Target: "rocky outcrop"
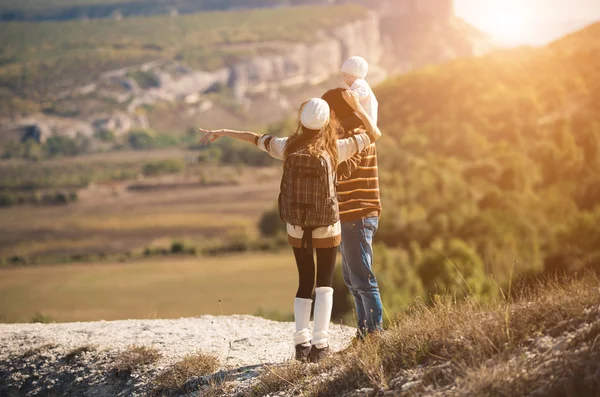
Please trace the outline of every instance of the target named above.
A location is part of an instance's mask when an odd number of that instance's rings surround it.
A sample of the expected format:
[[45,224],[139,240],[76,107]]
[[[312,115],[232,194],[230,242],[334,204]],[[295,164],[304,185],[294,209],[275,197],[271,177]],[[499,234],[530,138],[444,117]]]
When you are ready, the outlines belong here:
[[[235,121],[237,115],[222,117],[231,110],[219,107],[223,99],[229,107],[243,111],[245,122],[257,125],[270,123],[291,115],[299,102],[308,97],[321,95],[324,89],[342,85],[341,79],[337,78],[342,62],[351,55],[361,55],[369,61],[370,69],[367,79],[373,86],[391,74],[401,73],[429,64],[441,62],[458,57],[479,55],[492,49],[485,37],[464,22],[454,17],[452,0],[341,0],[337,3],[359,3],[372,8],[362,19],[318,32],[312,41],[293,43],[248,43],[248,50],[266,55],[254,56],[213,71],[195,70],[180,62],[172,60],[158,60],[131,67],[121,68],[104,73],[84,86],[76,87],[62,93],[59,98],[72,102],[74,108],[87,110],[78,112],[77,119],[33,115],[39,130],[70,136],[81,134],[88,136],[97,130],[112,130],[117,136],[133,129],[153,127],[146,116],[146,110],[161,102],[174,104],[179,115],[185,116],[187,126],[213,121],[208,115],[218,108],[218,120]],[[113,104],[106,109],[98,110],[98,100]],[[32,125],[30,118],[17,124]],[[182,128],[169,124],[163,128]]]
[[[13,123],[1,123],[25,132],[22,126],[34,126],[44,132],[41,142],[50,134],[65,135],[72,137],[79,135],[90,136],[97,130],[110,130],[118,136],[134,129],[151,127],[141,108],[162,102],[183,104],[187,107],[185,114],[192,116],[211,110],[214,102],[206,98],[206,94],[229,90],[233,93],[234,99],[251,113],[261,113],[266,105],[270,110],[272,119],[285,117],[296,100],[282,94],[281,90],[313,86],[329,80],[338,75],[342,62],[351,55],[362,55],[371,63],[370,79],[377,82],[387,76],[378,65],[382,52],[379,19],[375,12],[370,12],[362,19],[340,26],[318,32],[312,42],[300,43],[255,43],[256,48],[270,48],[269,55],[256,56],[214,71],[195,70],[180,62],[168,60],[157,60],[134,67],[121,68],[104,73],[84,86],[73,88],[60,94],[60,99],[74,102],[76,107],[92,109],[75,118],[64,118],[45,115],[32,115]],[[94,113],[95,103],[99,98],[117,104],[112,112]],[[141,74],[153,83],[147,87],[135,78]],[[321,95],[322,88],[314,92],[309,89],[303,91],[307,95]]]
[[233,89],[238,99],[242,100],[247,92],[264,92],[276,85],[284,87],[305,84],[315,85],[328,80],[331,76],[339,73],[340,67],[345,59],[353,55],[360,55],[368,59],[375,72],[381,57],[381,44],[379,24],[379,20],[375,13],[371,13],[365,18],[325,32],[321,32],[321,39],[314,43],[292,44],[281,54],[252,58],[235,66],[230,69],[231,74],[230,85]]

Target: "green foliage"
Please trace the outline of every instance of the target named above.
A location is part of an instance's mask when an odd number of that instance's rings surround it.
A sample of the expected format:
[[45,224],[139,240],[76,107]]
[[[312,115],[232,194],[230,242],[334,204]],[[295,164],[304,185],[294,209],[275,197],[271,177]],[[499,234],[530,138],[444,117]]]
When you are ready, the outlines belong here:
[[127,143],[129,147],[135,150],[145,150],[150,149],[154,147],[154,142],[152,133],[148,131],[144,130],[134,130],[129,133],[126,138]]
[[143,167],[142,170],[143,175],[148,177],[157,176],[165,174],[176,174],[180,173],[184,170],[185,166],[183,161],[175,159],[168,159],[166,160],[157,160],[146,163]]
[[[66,136],[52,136],[46,140],[43,146],[43,149],[47,157],[66,156],[74,156],[88,152],[90,141],[88,137],[79,136],[75,138],[71,138]],[[24,155],[25,158],[31,158],[30,156]]]
[[94,133],[94,138],[95,138],[103,142],[113,143],[117,140],[116,139],[115,133],[109,130],[99,130]]
[[247,143],[231,139],[220,139],[208,146],[195,144],[190,146],[191,149],[199,149],[200,153],[198,158],[199,162],[218,163],[231,165],[242,164],[252,166],[266,166],[276,164],[277,161],[253,145],[248,145]]
[[281,219],[279,213],[278,207],[276,206],[272,209],[264,212],[261,217],[259,221],[258,226],[260,232],[262,236],[267,237],[275,237],[283,234],[285,237],[286,231],[286,227],[285,223]]
[[127,73],[127,77],[129,77],[135,81],[139,86],[140,88],[145,89],[154,88],[160,86],[160,81],[157,76],[153,73],[148,71],[134,70],[136,71],[131,71]]
[[53,321],[52,317],[50,315],[46,315],[42,313],[38,312],[36,312],[36,314],[32,317],[30,322],[33,323],[44,323],[42,324],[52,323]]
[[[596,233],[600,200],[600,116],[597,109],[600,97],[600,46],[589,46],[589,39],[598,37],[598,24],[546,48],[501,51],[484,57],[460,60],[412,72],[384,83],[375,89],[380,105],[379,125],[385,136],[378,145],[383,212],[376,240],[394,249],[376,251],[377,273],[383,292],[393,290],[392,296],[384,297],[384,303],[395,310],[403,306],[400,302],[420,294],[428,301],[431,295],[449,293],[459,298],[468,294],[484,299],[495,295],[498,289],[491,284],[490,275],[501,285],[506,285],[514,267],[513,278],[542,271],[563,272],[598,266],[600,238]],[[396,300],[393,295],[410,288],[415,293]],[[397,272],[406,272],[406,279],[416,279],[414,285],[407,286]],[[588,43],[582,48],[576,48],[579,42]]]

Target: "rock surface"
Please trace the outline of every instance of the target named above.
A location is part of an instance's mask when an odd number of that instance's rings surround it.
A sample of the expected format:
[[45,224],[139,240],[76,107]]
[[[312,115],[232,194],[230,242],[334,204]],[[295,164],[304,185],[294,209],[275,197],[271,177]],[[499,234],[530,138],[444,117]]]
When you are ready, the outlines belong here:
[[[233,388],[246,387],[252,383],[265,365],[273,365],[290,360],[293,356],[292,335],[294,331],[294,323],[272,321],[248,315],[208,316],[170,320],[136,320],[46,324],[0,324],[0,396],[44,396],[48,395],[73,396],[146,396],[153,387],[153,379],[171,365],[181,360],[188,355],[200,352],[218,357],[221,369],[211,378],[226,378]],[[155,363],[143,366],[125,375],[115,370],[115,362],[123,351],[134,345],[155,348],[161,355]],[[339,350],[347,345],[355,329],[333,325],[330,328],[330,343],[333,350]],[[193,379],[189,389],[199,390],[209,379]]]

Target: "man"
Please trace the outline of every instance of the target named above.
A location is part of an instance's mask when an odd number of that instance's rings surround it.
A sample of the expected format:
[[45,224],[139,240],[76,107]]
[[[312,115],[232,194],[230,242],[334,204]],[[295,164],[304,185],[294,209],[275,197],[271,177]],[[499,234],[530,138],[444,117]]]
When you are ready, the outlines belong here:
[[[344,280],[355,300],[358,327],[357,336],[361,341],[367,334],[382,331],[382,314],[383,310],[377,281],[372,269],[373,261],[372,241],[378,227],[378,221],[381,210],[378,176],[376,145],[373,144],[346,162],[338,166],[338,191],[342,242],[340,247],[342,252]],[[342,139],[351,136],[354,129],[360,126],[360,121],[342,97],[343,88],[327,91],[322,97],[342,122]]]

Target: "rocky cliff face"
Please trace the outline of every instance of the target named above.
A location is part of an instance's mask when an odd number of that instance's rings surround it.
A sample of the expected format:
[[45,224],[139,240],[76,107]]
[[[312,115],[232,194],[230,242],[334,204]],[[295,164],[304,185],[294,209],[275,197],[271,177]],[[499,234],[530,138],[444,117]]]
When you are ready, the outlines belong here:
[[[317,41],[310,43],[299,43],[289,44],[273,43],[272,48],[277,48],[269,55],[257,56],[212,72],[194,70],[183,64],[173,61],[155,61],[134,67],[115,70],[104,74],[84,87],[76,87],[61,94],[61,98],[77,102],[80,117],[72,120],[72,128],[64,128],[64,119],[45,115],[41,117],[30,117],[0,127],[0,129],[13,131],[21,127],[24,131],[34,124],[44,131],[72,136],[79,134],[90,136],[95,130],[108,129],[119,135],[132,129],[152,127],[140,109],[162,102],[182,104],[186,108],[185,115],[189,116],[188,125],[193,125],[202,114],[210,111],[215,105],[209,94],[217,94],[227,91],[233,93],[234,100],[244,108],[246,114],[255,115],[249,122],[265,124],[286,117],[300,100],[295,96],[301,94],[305,98],[311,96],[320,96],[323,92],[322,84],[337,77],[343,60],[352,55],[361,55],[370,61],[374,82],[385,78],[385,73],[378,65],[382,53],[379,20],[375,12],[370,12],[363,19],[341,26],[319,32]],[[119,104],[114,111],[98,113],[92,102],[99,98]],[[157,83],[147,88],[131,77],[132,72],[143,73]],[[334,86],[342,84],[340,78],[337,83],[333,82]]]
[[230,73],[231,78],[229,84],[234,90],[238,98],[243,98],[245,93],[265,91],[276,86],[288,87],[303,84],[315,85],[326,81],[334,75],[338,74],[342,63],[351,55],[360,55],[368,59],[374,70],[377,70],[381,56],[381,45],[379,20],[375,14],[371,13],[366,18],[322,33],[322,38],[318,42],[310,44],[297,44],[291,45],[281,54],[269,56],[252,58],[231,68]]
[[[489,41],[481,34],[464,22],[454,17],[452,0],[341,0],[337,2],[363,3],[372,9],[362,19],[318,32],[316,41],[305,43],[248,43],[249,47],[267,55],[254,56],[215,71],[194,70],[181,62],[160,60],[105,73],[82,87],[76,87],[62,93],[61,97],[77,110],[75,120],[49,115],[35,116],[9,123],[0,123],[0,137],[7,131],[31,130],[32,124],[46,136],[53,134],[82,135],[88,136],[99,130],[108,129],[118,136],[131,130],[148,127],[163,131],[182,131],[194,125],[203,125],[210,128],[225,125],[235,128],[265,125],[293,115],[299,103],[308,97],[321,95],[326,89],[343,85],[339,75],[340,65],[351,55],[361,55],[369,61],[370,68],[367,80],[374,85],[386,78],[388,74],[402,73],[415,68],[456,58],[477,55],[490,50]],[[172,110],[153,109],[154,104],[169,103]],[[109,106],[98,106],[98,100],[113,104]],[[72,121],[69,128],[64,128],[67,121]],[[135,79],[142,74],[145,79]]]

